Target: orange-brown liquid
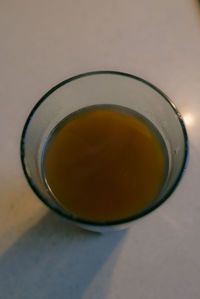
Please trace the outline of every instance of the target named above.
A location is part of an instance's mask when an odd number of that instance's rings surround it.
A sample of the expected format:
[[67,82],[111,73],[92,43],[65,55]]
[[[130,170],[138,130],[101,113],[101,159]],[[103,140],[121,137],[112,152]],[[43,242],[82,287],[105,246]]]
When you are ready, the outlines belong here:
[[110,221],[125,218],[133,215],[144,209],[152,200],[158,192],[162,184],[166,165],[164,152],[159,140],[150,126],[136,116],[117,110],[102,108],[97,108],[92,110],[81,112],[61,123],[49,139],[44,156],[44,171],[47,183],[56,200],[69,212],[83,219],[97,221]]

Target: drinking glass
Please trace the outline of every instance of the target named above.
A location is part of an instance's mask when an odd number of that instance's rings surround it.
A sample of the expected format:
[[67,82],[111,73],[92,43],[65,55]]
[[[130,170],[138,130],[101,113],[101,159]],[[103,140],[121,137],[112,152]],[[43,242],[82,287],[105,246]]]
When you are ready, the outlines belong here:
[[[103,232],[109,230],[115,230],[123,228],[129,225],[135,220],[144,216],[156,209],[168,198],[177,186],[180,180],[186,165],[188,150],[188,140],[186,131],[183,120],[176,107],[163,92],[152,84],[141,78],[126,73],[110,71],[96,71],[75,76],[60,83],[47,92],[35,105],[29,115],[24,127],[21,139],[21,156],[22,166],[26,177],[31,187],[36,194],[47,206],[60,215],[80,226],[90,230]],[[69,115],[85,107],[95,106],[93,105],[118,105],[130,109],[143,116],[152,123],[159,132],[165,144],[168,163],[167,173],[163,184],[157,196],[141,212],[124,219],[120,219],[113,221],[91,221],[87,219],[82,219],[70,213],[61,206],[53,197],[49,190],[44,178],[42,161],[44,153],[45,146],[51,133],[60,122]]]

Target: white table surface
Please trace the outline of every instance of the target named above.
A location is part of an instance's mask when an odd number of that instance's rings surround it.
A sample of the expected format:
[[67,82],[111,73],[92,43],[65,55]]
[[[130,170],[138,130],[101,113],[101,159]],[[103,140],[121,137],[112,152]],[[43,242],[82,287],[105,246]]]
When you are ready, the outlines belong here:
[[[97,0],[49,0],[19,1],[3,0],[0,3],[0,194],[0,298],[38,299],[42,298],[97,299],[200,299],[200,3],[196,0]],[[129,230],[111,234],[103,235],[88,232],[72,226],[49,210],[38,200],[26,182],[20,165],[19,146],[21,132],[25,121],[32,107],[44,93],[60,81],[83,72],[106,69],[123,71],[143,77],[159,87],[173,100],[186,120],[190,143],[190,157],[187,170],[180,184],[170,199],[154,212],[134,223]]]

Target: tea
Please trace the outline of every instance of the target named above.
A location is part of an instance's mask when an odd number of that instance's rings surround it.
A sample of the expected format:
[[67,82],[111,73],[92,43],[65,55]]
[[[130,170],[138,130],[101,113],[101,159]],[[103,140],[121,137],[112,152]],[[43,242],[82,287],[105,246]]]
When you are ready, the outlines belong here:
[[86,220],[97,221],[110,221],[130,217],[143,210],[155,197],[158,193],[163,183],[167,165],[164,148],[160,136],[153,125],[143,117],[134,111],[123,108],[100,106],[81,110],[68,117],[59,124],[49,138],[45,149],[43,162],[44,174],[46,182],[50,191],[59,204],[67,211],[72,214]]

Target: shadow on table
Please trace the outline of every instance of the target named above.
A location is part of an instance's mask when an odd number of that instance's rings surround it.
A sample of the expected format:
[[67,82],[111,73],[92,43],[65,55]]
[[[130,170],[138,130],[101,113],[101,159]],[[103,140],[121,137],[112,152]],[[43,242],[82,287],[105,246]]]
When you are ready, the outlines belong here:
[[0,285],[1,295],[3,299],[12,298],[27,298],[49,298],[47,299],[56,298],[58,299],[63,298],[71,299],[88,298],[102,299],[106,297],[107,292],[113,269],[120,250],[119,244],[125,236],[126,231],[115,232],[104,235],[85,231],[69,224],[65,220],[49,212],[36,225],[23,235],[21,236],[19,240],[0,257]]

